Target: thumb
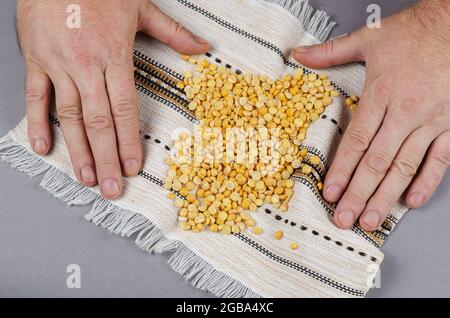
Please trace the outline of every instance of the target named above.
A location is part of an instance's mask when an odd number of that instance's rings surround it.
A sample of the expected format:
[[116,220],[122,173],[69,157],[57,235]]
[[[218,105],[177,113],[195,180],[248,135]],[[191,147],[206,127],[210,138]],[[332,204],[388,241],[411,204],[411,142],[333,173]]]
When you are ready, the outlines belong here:
[[361,61],[365,58],[360,44],[361,40],[361,33],[359,30],[358,32],[342,37],[322,43],[323,44],[308,46],[301,46],[293,49],[292,54],[295,59],[302,64],[308,67],[315,68],[325,68],[352,62]]
[[157,6],[150,2],[146,2],[140,13],[140,19],[138,29],[166,44],[175,50],[182,54],[195,55],[207,52],[209,48],[208,42],[201,38],[195,35],[180,24],[161,11]]

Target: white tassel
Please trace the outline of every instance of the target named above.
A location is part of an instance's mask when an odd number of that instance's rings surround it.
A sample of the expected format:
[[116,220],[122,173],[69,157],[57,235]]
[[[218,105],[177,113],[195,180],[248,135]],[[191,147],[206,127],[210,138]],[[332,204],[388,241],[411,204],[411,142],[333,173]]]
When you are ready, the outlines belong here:
[[202,290],[210,292],[220,297],[259,298],[261,296],[252,291],[240,282],[232,278],[228,275],[213,268],[213,266],[197,255],[184,245],[181,245],[175,252],[169,260],[170,266],[193,284],[193,286]]
[[317,38],[321,43],[327,40],[333,28],[337,24],[333,21],[330,21],[329,17],[324,11],[320,10],[314,10],[307,0],[263,0],[267,2],[276,4],[282,7],[288,11],[293,15],[301,22],[303,27],[306,32]]
[[45,173],[40,185],[55,197],[69,205],[83,206],[93,204],[92,208],[85,218],[97,225],[103,227],[114,234],[129,237],[137,234],[136,244],[146,252],[158,254],[168,252],[175,252],[169,260],[170,267],[190,281],[195,287],[212,293],[219,297],[261,297],[240,282],[215,268],[180,242],[169,238],[154,224],[142,214],[121,208],[113,203],[102,198],[99,194],[77,182],[68,174],[51,165],[35,154],[28,151],[10,137],[0,138],[0,158],[7,163],[18,170],[26,173],[32,177]]

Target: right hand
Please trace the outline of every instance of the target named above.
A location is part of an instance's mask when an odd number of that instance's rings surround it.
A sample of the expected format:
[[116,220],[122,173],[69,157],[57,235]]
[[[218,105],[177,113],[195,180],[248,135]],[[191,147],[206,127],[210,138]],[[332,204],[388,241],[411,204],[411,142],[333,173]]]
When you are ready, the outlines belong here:
[[392,209],[404,194],[406,204],[411,208],[421,207],[429,200],[443,178],[450,163],[450,99],[447,91],[450,72],[450,35],[442,30],[450,30],[450,0],[424,0],[404,11],[382,20],[382,28],[363,28],[350,35],[319,45],[294,49],[294,57],[302,63],[312,68],[323,68],[346,63],[360,61],[366,61],[366,76],[364,89],[358,106],[343,137],[324,183],[324,198],[331,202],[338,202],[333,218],[336,225],[347,230],[357,221],[365,231],[374,231],[380,228]]
[[153,4],[147,0],[78,0],[81,10],[81,28],[69,29],[66,24],[67,15],[66,8],[73,2],[69,0],[17,0],[17,24],[18,36],[27,67],[26,96],[27,104],[28,135],[33,150],[40,155],[46,155],[51,147],[51,134],[48,116],[52,84],[54,88],[57,113],[75,174],[79,181],[88,187],[99,184],[102,195],[108,199],[114,199],[121,194],[123,187],[123,176],[135,176],[142,166],[142,152],[139,134],[140,126],[136,91],[134,83],[133,45],[136,32],[142,31],[166,44],[181,53],[190,54],[202,54],[210,48],[206,41],[194,35],[162,12]]

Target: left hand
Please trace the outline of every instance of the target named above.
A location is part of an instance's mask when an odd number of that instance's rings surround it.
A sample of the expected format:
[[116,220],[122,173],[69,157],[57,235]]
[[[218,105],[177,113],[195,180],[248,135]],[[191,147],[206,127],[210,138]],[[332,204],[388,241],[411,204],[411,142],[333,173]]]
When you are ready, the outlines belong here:
[[56,110],[75,176],[85,186],[99,185],[101,193],[106,199],[114,199],[120,196],[124,188],[123,176],[136,176],[142,167],[143,155],[139,132],[140,126],[138,102],[134,78],[133,53],[136,32],[142,31],[184,54],[202,54],[208,50],[209,44],[174,21],[149,0],[77,0],[82,18],[82,28],[67,28],[65,12],[73,0],[17,0],[17,22],[18,38],[27,66],[26,90],[28,134],[31,148],[39,155],[45,155],[51,150],[52,138],[48,117],[53,85]]
[[358,107],[340,144],[335,158],[326,178],[323,192],[325,199],[331,202],[339,202],[333,216],[336,226],[345,229],[350,228],[357,220],[364,230],[373,231],[379,228],[397,201],[406,190],[406,204],[412,208],[419,208],[428,201],[442,179],[450,162],[450,97],[449,93],[450,63],[450,36],[446,31],[450,29],[450,0],[425,0],[399,14],[383,20],[381,29],[363,28],[351,35],[319,45],[294,49],[293,56],[304,65],[314,68],[323,68],[355,61],[365,61],[367,65],[366,84]]

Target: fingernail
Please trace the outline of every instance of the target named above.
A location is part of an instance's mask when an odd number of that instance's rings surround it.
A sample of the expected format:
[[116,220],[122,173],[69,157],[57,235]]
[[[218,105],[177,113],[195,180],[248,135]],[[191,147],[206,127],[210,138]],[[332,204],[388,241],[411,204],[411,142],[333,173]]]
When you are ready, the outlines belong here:
[[377,229],[381,220],[381,215],[376,211],[371,210],[366,213],[363,218],[364,223],[370,227],[370,228]]
[[96,175],[93,168],[91,166],[87,165],[82,168],[80,173],[82,181],[86,183],[92,183],[96,181]]
[[108,179],[104,181],[102,185],[102,192],[105,196],[110,197],[114,197],[118,195],[119,193],[119,186],[116,180],[110,179]]
[[425,197],[422,193],[418,192],[414,192],[410,197],[410,204],[411,202],[414,207],[420,207],[423,203],[425,201]]
[[137,161],[134,159],[128,159],[123,163],[124,167],[123,167],[126,174],[129,175],[133,175],[137,174],[139,169],[139,165]]
[[306,54],[310,52],[311,48],[311,46],[300,46],[293,49],[294,54],[295,53],[300,54]]
[[335,184],[333,184],[326,187],[326,189],[325,196],[327,200],[333,202],[338,201],[339,197],[341,194],[341,187]]
[[354,214],[350,211],[346,210],[339,213],[338,216],[339,221],[342,227],[348,228],[352,226],[354,223]]
[[205,44],[209,44],[209,42],[202,38],[198,36],[194,35],[193,37],[196,42],[203,45]]
[[40,154],[44,154],[47,150],[47,143],[42,139],[35,139],[33,142],[33,149],[36,153]]

